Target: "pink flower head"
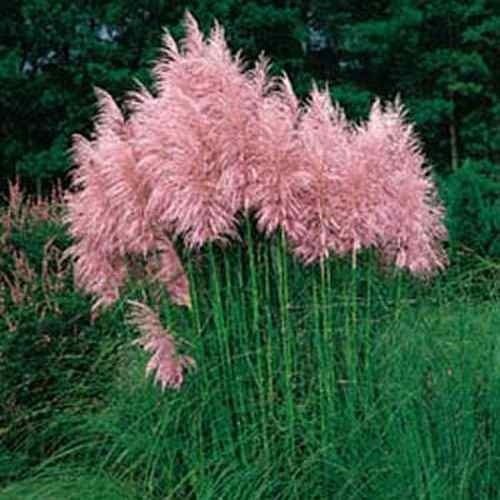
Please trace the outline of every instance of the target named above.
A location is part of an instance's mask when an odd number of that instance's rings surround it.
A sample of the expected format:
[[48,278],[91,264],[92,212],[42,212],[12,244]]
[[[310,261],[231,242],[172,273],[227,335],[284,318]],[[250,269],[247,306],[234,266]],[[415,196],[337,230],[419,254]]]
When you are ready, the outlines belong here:
[[142,346],[144,350],[152,355],[146,367],[146,375],[155,371],[155,381],[161,385],[163,391],[167,386],[178,390],[184,381],[184,369],[196,366],[195,361],[191,358],[187,356],[178,354],[173,336],[168,331],[164,329],[157,314],[144,304],[133,301],[129,301],[133,309],[129,319],[130,323],[142,333],[141,337],[134,341],[134,344],[138,344]]
[[[99,297],[96,307],[113,303],[119,296],[118,290],[123,284],[127,276],[126,255],[145,255],[157,249],[160,231],[154,221],[147,217],[146,207],[150,192],[147,176],[139,175],[137,163],[137,152],[132,145],[133,127],[126,123],[121,112],[111,97],[104,91],[97,89],[99,112],[93,137],[90,141],[80,136],[75,136],[73,144],[73,158],[77,168],[73,174],[73,191],[66,195],[67,212],[66,219],[75,242],[65,254],[74,258],[75,282]],[[184,272],[173,247],[167,255],[175,261],[175,267]],[[162,269],[170,266],[165,253],[162,262]],[[179,295],[173,299],[180,301]]]
[[258,108],[259,118],[257,123],[258,131],[258,140],[254,142],[255,154],[255,163],[253,179],[248,191],[248,205],[255,210],[259,229],[270,235],[280,228],[294,241],[303,238],[305,230],[301,216],[304,199],[310,189],[311,175],[307,170],[302,146],[298,137],[297,128],[301,112],[301,107],[288,78],[285,74],[278,82],[276,88],[268,94]]
[[253,152],[247,146],[247,138],[252,136],[256,119],[253,89],[239,56],[232,56],[225,41],[223,30],[217,23],[206,41],[194,19],[187,14],[186,38],[179,49],[171,37],[166,35],[163,56],[154,69],[158,97],[152,97],[143,92],[136,93],[131,103],[134,113],[133,119],[135,136],[132,142],[136,150],[141,151],[140,170],[150,180],[151,192],[147,207],[147,215],[182,236],[189,246],[198,247],[209,241],[225,242],[227,238],[236,236],[237,214],[243,208]]
[[298,130],[302,154],[302,161],[309,180],[306,193],[301,199],[300,218],[305,230],[301,236],[290,234],[295,253],[307,263],[327,258],[331,252],[345,254],[345,243],[342,239],[342,224],[343,210],[347,209],[341,196],[342,178],[351,167],[352,145],[352,131],[341,109],[333,104],[327,87],[322,92],[314,85],[305,109],[298,125]]
[[378,144],[377,150],[373,156],[381,160],[381,175],[386,180],[385,187],[387,195],[380,204],[384,213],[382,228],[380,232],[380,247],[383,258],[388,262],[394,262],[398,267],[407,269],[414,274],[428,274],[445,266],[448,261],[440,243],[447,238],[447,231],[444,222],[444,209],[438,198],[436,187],[430,176],[429,168],[425,164],[425,159],[412,126],[405,122],[405,112],[398,98],[395,103],[388,105],[383,110],[378,100],[373,106],[366,128],[366,134],[370,135]]

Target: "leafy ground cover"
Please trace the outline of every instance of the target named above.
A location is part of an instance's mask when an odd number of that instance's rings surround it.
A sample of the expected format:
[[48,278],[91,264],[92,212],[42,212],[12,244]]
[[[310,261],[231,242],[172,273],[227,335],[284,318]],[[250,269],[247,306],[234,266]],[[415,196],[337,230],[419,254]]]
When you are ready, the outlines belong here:
[[[214,246],[182,256],[191,282],[192,310],[176,307],[161,288],[131,281],[125,294],[112,309],[91,322],[90,301],[72,288],[71,278],[49,295],[59,303],[60,313],[49,311],[40,319],[35,305],[11,305],[2,319],[2,447],[0,473],[2,499],[31,499],[298,498],[496,498],[500,450],[498,427],[500,372],[498,265],[453,255],[450,270],[430,282],[416,281],[403,274],[381,269],[371,254],[361,255],[354,271],[350,261],[332,260],[326,265],[305,267],[284,250],[281,238],[263,241],[247,223],[244,243],[222,250]],[[158,308],[183,352],[195,359],[198,367],[187,374],[182,390],[162,391],[143,375],[147,356],[131,343],[138,335],[125,316],[125,301],[136,299]],[[6,318],[17,319],[16,328],[10,332]]]

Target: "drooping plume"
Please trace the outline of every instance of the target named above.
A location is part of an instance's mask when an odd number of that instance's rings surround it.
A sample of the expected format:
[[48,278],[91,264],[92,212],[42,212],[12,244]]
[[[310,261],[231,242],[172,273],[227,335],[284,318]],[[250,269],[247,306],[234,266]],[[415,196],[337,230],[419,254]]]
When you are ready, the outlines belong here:
[[184,305],[191,309],[191,301],[188,278],[186,274],[173,244],[169,238],[164,237],[157,241],[155,254],[150,256],[146,265],[149,277],[163,284],[168,291],[172,302],[178,305]]
[[109,94],[97,88],[99,111],[92,141],[75,135],[73,145],[73,158],[76,165],[73,175],[73,191],[67,195],[67,214],[66,219],[75,242],[66,253],[75,260],[75,280],[78,285],[99,296],[94,308],[112,303],[119,297],[119,290],[127,276],[126,255],[144,255],[156,249],[159,236],[155,223],[146,216],[145,210],[150,191],[147,177],[139,175],[137,168],[137,153],[131,144],[132,130],[125,121],[121,112]]
[[132,308],[129,318],[130,324],[139,330],[143,335],[132,343],[141,345],[145,351],[152,355],[146,367],[146,375],[155,371],[155,381],[158,382],[163,391],[167,386],[178,390],[184,381],[184,369],[197,366],[191,357],[179,354],[176,349],[175,340],[171,333],[162,326],[160,319],[157,314],[144,304],[134,301],[128,301]]

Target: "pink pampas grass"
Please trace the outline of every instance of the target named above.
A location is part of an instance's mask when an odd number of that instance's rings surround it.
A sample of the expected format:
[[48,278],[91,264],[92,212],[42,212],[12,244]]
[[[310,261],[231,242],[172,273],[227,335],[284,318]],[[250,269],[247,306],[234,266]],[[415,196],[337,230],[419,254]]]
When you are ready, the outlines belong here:
[[[66,196],[67,212],[66,219],[75,242],[68,250],[66,255],[72,257],[75,263],[75,282],[98,297],[94,310],[100,306],[113,303],[119,296],[119,290],[127,276],[126,255],[144,255],[156,249],[161,234],[151,219],[147,218],[145,210],[150,190],[145,177],[138,175],[136,153],[130,143],[131,128],[127,125],[120,110],[109,95],[101,90],[96,90],[100,108],[92,141],[75,135],[73,146],[73,157],[76,167],[73,176],[73,191]],[[175,267],[181,266],[176,255]],[[183,300],[178,295],[175,300],[179,303]],[[173,257],[173,253],[172,249],[168,254]],[[187,304],[187,295],[183,294]]]
[[[376,100],[365,123],[351,124],[339,106],[332,102],[328,88],[321,90],[314,86],[305,105],[301,105],[286,74],[279,78],[269,77],[269,62],[262,56],[252,69],[247,69],[239,54],[233,55],[226,44],[223,28],[216,22],[208,37],[203,36],[194,17],[186,14],[186,36],[178,45],[167,32],[164,37],[162,54],[154,68],[155,90],[151,93],[143,87],[128,96],[127,106],[131,116],[126,120],[111,96],[97,88],[99,110],[92,138],[74,137],[72,153],[75,166],[72,192],[67,195],[67,219],[74,242],[67,253],[75,262],[75,282],[98,297],[94,308],[115,302],[128,275],[127,259],[136,255],[146,258],[154,279],[163,282],[175,304],[190,306],[189,283],[172,241],[181,237],[188,247],[198,248],[209,242],[224,243],[237,237],[240,215],[255,215],[258,228],[268,236],[281,230],[295,255],[305,263],[321,262],[333,255],[350,255],[354,266],[359,250],[376,249],[383,261],[425,276],[447,264],[442,244],[447,235],[443,221],[444,212],[416,136],[399,101],[383,106]],[[153,355],[148,366],[162,386],[180,387],[184,367],[194,364],[191,358],[177,356],[172,335],[163,331],[158,319],[146,306],[135,304],[132,321],[144,334],[138,342]]]
[[133,342],[142,346],[144,350],[152,355],[146,367],[146,374],[155,373],[155,381],[160,384],[163,391],[167,386],[178,390],[184,381],[184,370],[190,367],[195,367],[196,365],[193,359],[184,355],[180,355],[177,351],[174,339],[170,332],[164,329],[157,314],[147,306],[141,303],[133,301],[128,301],[132,308],[129,319],[130,324],[139,330],[143,335]]

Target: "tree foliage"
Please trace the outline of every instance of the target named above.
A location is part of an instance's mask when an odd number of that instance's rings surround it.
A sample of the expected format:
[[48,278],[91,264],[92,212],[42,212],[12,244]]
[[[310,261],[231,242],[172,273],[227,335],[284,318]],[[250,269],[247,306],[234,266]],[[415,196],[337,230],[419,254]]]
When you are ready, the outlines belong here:
[[68,171],[70,165],[67,153],[71,134],[76,131],[88,132],[91,119],[95,112],[94,87],[106,88],[111,95],[124,95],[133,79],[138,79],[146,85],[150,84],[149,69],[151,61],[155,58],[164,28],[168,28],[177,36],[183,31],[180,22],[186,9],[191,8],[206,29],[211,24],[214,13],[224,20],[232,19],[229,37],[233,46],[251,57],[263,50],[277,53],[280,67],[297,72],[300,67],[301,20],[293,8],[265,2],[247,2],[241,10],[239,2],[168,2],[164,0],[139,0],[133,3],[122,0],[99,2],[66,2],[62,0],[21,0],[14,2],[4,2],[0,8],[0,83],[2,90],[0,109],[3,117],[0,138],[2,175],[9,177],[18,174],[23,177],[25,187],[33,189],[36,183],[48,184]]
[[[500,32],[500,3],[486,0],[442,2],[438,0],[400,0],[379,2],[341,2],[341,6],[319,1],[316,5],[318,18],[323,19],[324,32],[330,36],[332,45],[331,60],[337,67],[335,95],[356,113],[371,93],[390,98],[399,92],[408,105],[412,118],[417,124],[432,160],[444,172],[456,169],[465,158],[486,159],[499,163],[499,87],[500,75],[497,62]],[[366,113],[367,108],[365,103],[361,109]]]
[[244,61],[255,60],[263,50],[273,60],[272,74],[285,70],[294,83],[296,93],[302,99],[308,95],[312,78],[319,83],[330,82],[330,92],[346,111],[349,118],[366,119],[376,95],[389,100],[401,94],[430,162],[443,177],[457,171],[468,161],[490,163],[494,170],[500,163],[500,67],[497,63],[500,44],[500,3],[493,0],[424,0],[338,0],[254,0],[243,2],[232,0],[203,0],[172,2],[164,0],[138,0],[132,3],[121,0],[66,3],[62,0],[20,0],[15,2],[4,2],[0,7],[0,110],[3,118],[0,127],[0,167],[5,178],[21,175],[26,189],[47,188],[57,178],[64,178],[71,166],[68,152],[72,132],[88,133],[96,109],[93,87],[104,88],[121,103],[134,78],[151,90],[150,66],[159,55],[158,48],[164,28],[168,28],[176,39],[184,33],[181,20],[187,8],[197,17],[203,32],[207,33],[215,16],[226,28],[226,36],[231,47],[242,52]]
[[465,162],[463,166],[450,176],[446,184],[445,192],[448,208],[448,226],[450,230],[450,235],[453,240],[461,242],[467,246],[469,250],[498,258],[500,257],[500,168],[488,161],[470,161]]

